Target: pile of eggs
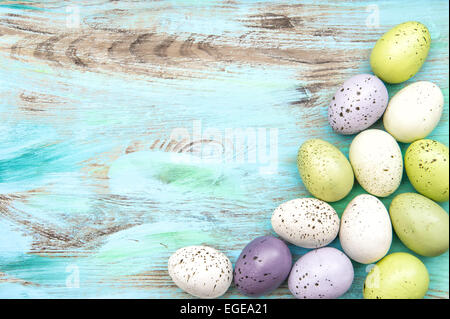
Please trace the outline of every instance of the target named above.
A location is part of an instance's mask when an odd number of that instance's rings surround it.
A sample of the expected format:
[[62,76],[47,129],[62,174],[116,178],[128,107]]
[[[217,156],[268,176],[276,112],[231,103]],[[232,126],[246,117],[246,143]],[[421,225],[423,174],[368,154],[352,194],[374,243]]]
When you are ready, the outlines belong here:
[[[429,274],[421,260],[409,253],[399,252],[387,255],[391,245],[393,235],[392,228],[404,245],[419,255],[431,257],[443,254],[449,247],[449,215],[437,202],[449,201],[449,148],[442,144],[426,138],[437,125],[443,112],[444,98],[440,88],[431,82],[421,81],[409,84],[389,100],[388,92],[383,82],[400,83],[410,79],[421,67],[427,57],[431,41],[428,29],[418,22],[406,22],[391,29],[378,40],[371,53],[370,64],[375,75],[361,74],[351,77],[339,87],[330,104],[328,112],[329,123],[336,133],[347,135],[356,134],[349,149],[349,159],[335,146],[321,139],[312,139],[303,143],[298,151],[297,164],[302,181],[314,198],[297,198],[284,203],[274,210],[271,221],[274,231],[281,239],[271,236],[257,237],[244,248],[233,267],[227,256],[213,248],[205,246],[190,246],[179,249],[169,259],[169,274],[178,287],[199,298],[214,298],[225,294],[233,280],[238,291],[245,295],[255,297],[270,293],[287,279],[290,292],[297,298],[336,298],[343,295],[351,287],[354,277],[353,261],[364,264],[376,263],[366,277],[363,290],[363,298],[423,298],[428,289]],[[341,217],[327,202],[336,202],[346,197],[352,190],[355,178],[367,194],[358,195],[349,202]],[[412,185],[418,193],[403,193],[395,196],[388,211],[379,198],[394,194],[402,181],[404,168]],[[312,249],[292,264],[292,256],[286,242],[300,247]],[[386,131],[368,128],[382,117]],[[338,237],[343,251],[326,246]],[[398,142],[410,144],[403,159]]]

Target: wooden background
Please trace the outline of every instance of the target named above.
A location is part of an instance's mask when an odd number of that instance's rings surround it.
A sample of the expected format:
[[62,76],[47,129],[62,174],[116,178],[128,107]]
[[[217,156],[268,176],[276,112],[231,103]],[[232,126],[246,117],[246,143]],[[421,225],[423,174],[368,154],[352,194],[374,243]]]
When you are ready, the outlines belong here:
[[[167,272],[167,258],[178,248],[193,244],[208,244],[226,253],[234,264],[242,248],[256,236],[273,234],[270,223],[271,212],[282,202],[299,197],[309,196],[297,172],[296,153],[302,142],[310,138],[322,138],[335,144],[347,155],[352,137],[335,135],[327,123],[327,106],[338,85],[352,75],[370,71],[368,60],[371,48],[382,34],[394,25],[411,20],[421,21],[430,29],[432,40],[430,54],[421,71],[407,83],[388,86],[390,96],[410,82],[428,79],[440,86],[445,96],[445,110],[438,127],[430,137],[448,145],[449,121],[448,86],[449,1],[305,1],[274,0],[184,1],[81,1],[26,1],[0,1],[0,296],[5,298],[190,298],[171,282]],[[431,280],[427,298],[448,298],[449,252],[440,257],[422,259],[430,272]],[[257,140],[268,143],[232,152],[229,160],[217,161],[218,148],[226,144],[226,129],[258,132]],[[361,298],[366,266],[354,262],[356,276],[352,289],[342,298]],[[363,190],[357,185],[348,197],[333,205],[340,214],[350,200]],[[277,172],[268,175],[261,168],[269,166],[263,155],[271,151]],[[292,298],[285,284],[267,298]],[[405,174],[399,193],[413,190]],[[408,250],[395,238],[390,252]],[[223,298],[242,298],[233,286]],[[296,259],[307,250],[290,246]],[[191,135],[184,139],[173,137],[183,129]],[[217,160],[196,162],[191,159],[209,157]],[[256,162],[245,158],[246,154],[257,154]],[[393,196],[382,200],[388,206]],[[269,151],[269,135],[274,143]],[[448,213],[448,202],[442,205]],[[337,239],[332,245],[339,248]]]

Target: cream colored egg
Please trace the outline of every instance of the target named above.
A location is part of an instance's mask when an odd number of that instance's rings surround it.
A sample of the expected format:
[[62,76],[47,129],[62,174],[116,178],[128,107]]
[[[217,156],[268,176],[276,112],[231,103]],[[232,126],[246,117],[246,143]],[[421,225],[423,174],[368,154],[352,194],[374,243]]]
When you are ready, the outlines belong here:
[[339,218],[335,210],[327,203],[318,199],[312,198],[299,198],[284,203],[274,210],[271,221],[273,228],[278,235],[285,240],[295,245],[306,248],[319,248],[327,245],[336,238],[339,230]]
[[411,84],[399,91],[390,101],[383,118],[385,128],[397,141],[405,143],[410,143],[428,136],[438,124],[443,111],[444,101],[444,97],[440,88],[436,85],[427,81],[420,81]]
[[351,144],[349,152],[349,156],[356,178],[361,186],[370,194],[380,197],[385,197],[391,195],[399,186],[402,178],[403,170],[403,161],[401,151],[397,142],[392,136],[384,131],[375,129],[371,129],[362,132],[355,137]]
[[377,198],[371,195],[363,194],[354,198],[347,206],[342,216],[339,237],[341,245],[345,253],[352,259],[360,263],[367,264],[375,262],[385,256],[390,248],[392,240],[392,228],[390,218],[387,210],[382,202]]
[[169,258],[168,265],[168,271],[170,276],[176,285],[191,295],[201,298],[216,298],[224,294],[228,289],[232,281],[233,276],[232,271],[232,265],[227,256],[215,249],[207,246],[188,246],[178,250]]

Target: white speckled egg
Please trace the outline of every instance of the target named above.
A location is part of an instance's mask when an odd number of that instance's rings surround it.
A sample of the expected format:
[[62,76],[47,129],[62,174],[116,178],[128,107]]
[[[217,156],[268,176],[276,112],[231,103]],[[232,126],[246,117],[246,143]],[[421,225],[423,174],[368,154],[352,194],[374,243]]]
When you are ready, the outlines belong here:
[[352,259],[360,263],[367,264],[375,262],[385,256],[391,246],[392,238],[392,226],[388,212],[383,203],[377,198],[371,195],[363,194],[354,198],[347,206],[342,216],[339,237],[341,245],[345,253]]
[[228,289],[232,281],[232,265],[227,256],[215,249],[207,246],[188,246],[178,250],[169,258],[168,267],[169,274],[175,284],[183,290],[194,296],[201,298],[216,298],[224,294]]
[[327,245],[335,239],[339,230],[339,218],[335,210],[327,203],[318,199],[312,198],[299,198],[284,203],[274,210],[271,221],[273,228],[278,235],[285,240],[295,245],[306,248],[319,248]]
[[420,81],[411,84],[399,91],[390,101],[383,118],[385,128],[398,142],[410,143],[428,136],[438,124],[443,111],[444,101],[444,97],[440,88],[431,82],[425,81]]
[[355,137],[351,144],[349,152],[349,157],[357,180],[362,187],[370,194],[381,197],[386,197],[393,193],[399,186],[402,178],[403,170],[403,161],[401,151],[399,146],[395,139],[389,134],[384,131],[375,129],[371,129],[362,132]]

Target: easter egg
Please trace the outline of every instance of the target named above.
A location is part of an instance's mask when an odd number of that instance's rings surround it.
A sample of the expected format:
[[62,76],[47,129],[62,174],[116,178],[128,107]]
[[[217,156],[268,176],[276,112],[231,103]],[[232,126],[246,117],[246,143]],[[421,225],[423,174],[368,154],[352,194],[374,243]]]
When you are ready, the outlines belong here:
[[383,203],[377,198],[371,195],[365,194],[361,194],[353,199],[346,207],[342,216],[339,237],[341,245],[345,253],[352,259],[360,263],[367,264],[375,262],[385,256],[390,248],[392,240],[392,228],[389,215]]
[[397,25],[385,33],[376,43],[371,53],[370,62],[373,72],[382,80],[389,83],[401,83],[411,78],[419,71],[426,59],[430,48],[431,39],[430,34],[426,26],[418,22],[411,21]]
[[243,294],[254,297],[266,294],[279,287],[284,280],[288,277],[292,264],[292,256],[290,250],[283,241],[272,236],[263,236],[255,239],[248,244],[242,251],[235,265],[234,276],[235,287]]
[[403,161],[400,147],[393,137],[384,131],[375,129],[371,129],[359,133],[354,139],[351,144],[349,152],[349,156],[356,178],[361,186],[370,194],[381,197],[385,197],[395,192],[400,185],[403,173]]
[[304,184],[310,193],[317,198],[329,202],[337,201],[345,197],[351,191],[354,181],[354,177],[352,168],[349,162],[342,152],[332,144],[320,139],[312,139],[303,143],[298,152],[297,160],[297,164],[300,175]]
[[298,299],[332,299],[337,298],[345,294],[351,286],[354,278],[354,271],[353,266],[349,258],[338,249],[330,247],[324,247],[309,252],[299,258],[292,268],[288,281],[288,286],[291,293]]
[[335,132],[346,135],[350,134],[354,134],[366,129],[375,123],[383,114],[388,104],[388,93],[386,88],[382,81],[374,75],[368,74],[359,74],[345,81],[341,87],[339,87],[332,100],[328,109],[328,119],[331,126]]
[[339,230],[339,217],[335,210],[327,203],[318,199],[312,198],[299,198],[284,203],[277,207],[274,212],[271,220],[273,228],[280,237],[289,242],[300,247],[309,248],[317,248],[328,245],[336,238]]
[[365,299],[419,299],[423,298],[428,290],[429,282],[429,277],[428,272],[424,264],[416,257],[410,254],[402,252],[398,252],[389,255],[378,262],[370,271],[365,280],[363,291],[363,295]]
[[428,139],[423,139],[412,143],[408,148],[405,154],[405,167],[407,175],[411,183],[416,190],[423,195],[435,201],[442,202],[449,200],[449,151],[448,147],[436,141]]
[[394,229],[399,238],[408,248],[421,255],[431,257],[440,255],[447,251],[449,247],[449,217],[445,210],[433,201],[419,194],[413,193],[405,193],[396,196],[393,200],[390,206],[389,211]]
[[177,286],[186,292],[194,296],[201,298],[216,298],[224,294],[228,289],[232,281],[233,276],[231,263],[227,256],[215,249],[207,246],[188,246],[178,250],[169,258],[168,265],[168,271],[171,278]]
[[398,142],[410,143],[428,136],[438,124],[443,111],[444,101],[444,97],[440,88],[434,84],[426,81],[420,81],[411,84],[399,91],[390,101],[383,118],[384,127]]

